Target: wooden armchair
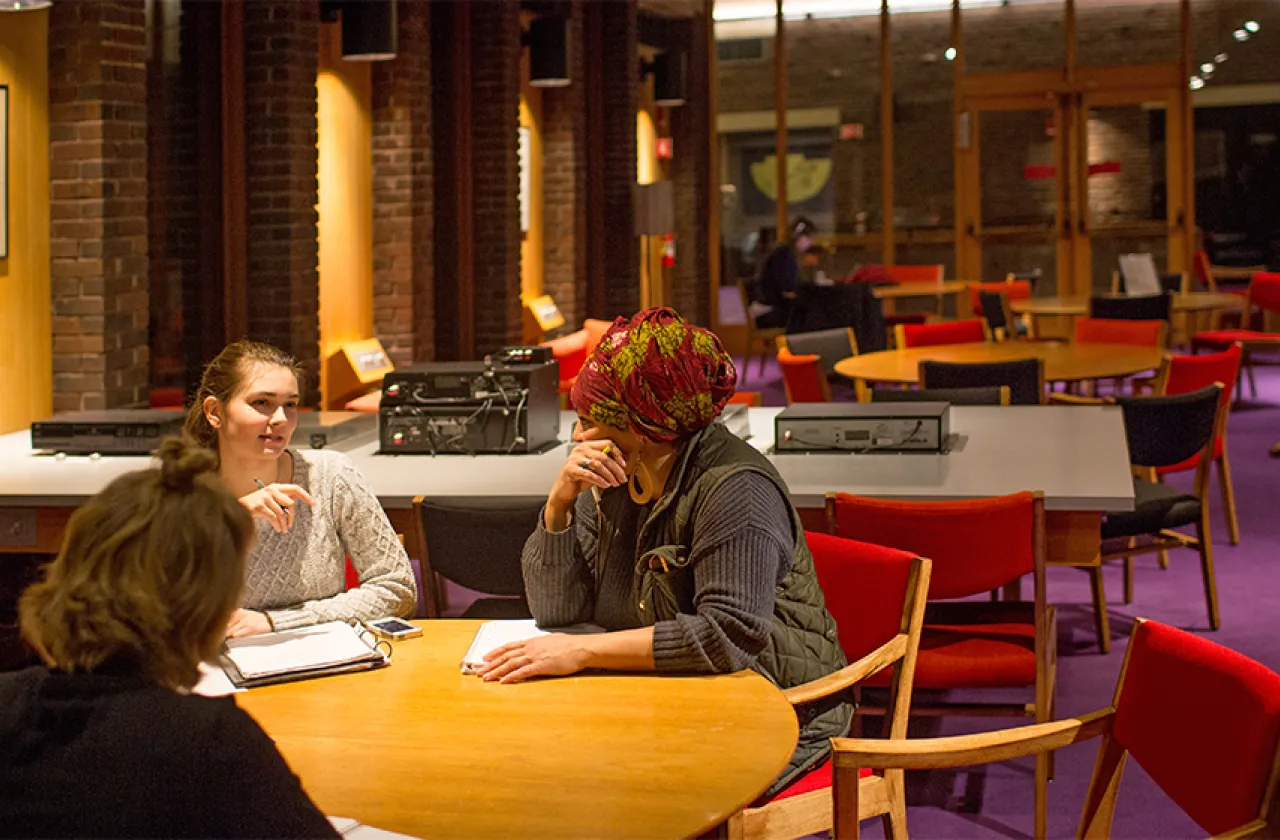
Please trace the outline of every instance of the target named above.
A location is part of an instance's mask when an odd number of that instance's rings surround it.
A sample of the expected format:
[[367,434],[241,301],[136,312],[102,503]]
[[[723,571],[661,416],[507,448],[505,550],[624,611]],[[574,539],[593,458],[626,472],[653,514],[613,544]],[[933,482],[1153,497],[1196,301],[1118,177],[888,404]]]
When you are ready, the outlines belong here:
[[[1275,801],[1280,773],[1280,676],[1247,657],[1188,632],[1139,618],[1131,637],[1112,706],[1080,717],[974,735],[899,741],[834,739],[835,838],[845,840],[859,837],[860,777],[866,768],[906,770],[954,768],[1041,754],[1096,737],[1102,738],[1077,834],[1081,838],[1109,837],[1124,761],[1130,754],[1174,802],[1204,830],[1215,837],[1278,836],[1280,807]],[[1198,737],[1188,734],[1209,708],[1215,710],[1208,731]]]
[[[930,561],[905,552],[817,533],[805,534],[829,608],[837,621],[841,645],[851,664],[837,672],[783,692],[796,708],[849,690],[870,677],[890,668],[890,714],[885,727],[890,738],[906,738],[916,658],[922,629],[931,569]],[[766,838],[792,838],[830,830],[833,824],[832,763],[828,760],[773,797],[757,802],[732,816],[725,826],[729,840],[762,840]],[[867,771],[858,780],[861,818],[883,817],[887,837],[906,840],[903,772],[891,770],[880,776]]]

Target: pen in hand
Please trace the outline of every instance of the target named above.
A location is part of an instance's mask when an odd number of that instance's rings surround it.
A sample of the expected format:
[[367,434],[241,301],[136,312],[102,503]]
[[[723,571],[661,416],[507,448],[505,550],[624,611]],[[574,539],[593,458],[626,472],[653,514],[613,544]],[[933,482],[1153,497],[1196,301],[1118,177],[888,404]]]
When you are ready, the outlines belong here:
[[253,479],[259,490],[260,489],[266,489],[266,485],[259,479],[256,477]]

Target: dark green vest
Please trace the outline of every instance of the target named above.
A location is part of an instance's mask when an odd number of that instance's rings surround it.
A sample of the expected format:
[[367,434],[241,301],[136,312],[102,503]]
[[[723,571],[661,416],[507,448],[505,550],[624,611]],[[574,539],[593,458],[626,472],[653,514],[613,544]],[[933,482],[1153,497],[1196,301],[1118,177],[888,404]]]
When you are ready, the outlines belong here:
[[[716,423],[695,435],[685,448],[668,481],[669,490],[656,502],[647,519],[639,522],[635,546],[618,545],[614,538],[631,502],[624,489],[602,493],[599,499],[599,562],[634,562],[635,570],[633,593],[638,613],[647,624],[673,619],[677,613],[693,614],[694,579],[688,557],[693,541],[696,514],[705,498],[726,479],[739,472],[752,471],[768,477],[788,500],[787,488],[772,464],[757,450]],[[782,688],[790,688],[830,674],[847,664],[838,642],[835,620],[826,609],[798,513],[788,504],[795,547],[791,568],[777,587],[772,631],[753,668]],[[848,702],[832,701],[797,710],[801,726],[799,746],[788,768],[770,791],[778,790],[830,753],[829,739],[847,734],[853,709]]]

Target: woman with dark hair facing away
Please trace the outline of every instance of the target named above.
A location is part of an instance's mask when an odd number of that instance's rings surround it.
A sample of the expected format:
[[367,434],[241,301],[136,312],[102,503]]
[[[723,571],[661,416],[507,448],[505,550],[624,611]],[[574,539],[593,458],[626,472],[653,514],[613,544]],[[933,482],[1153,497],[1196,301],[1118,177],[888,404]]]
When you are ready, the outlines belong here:
[[[416,602],[416,586],[408,557],[378,500],[348,456],[332,450],[295,450],[288,447],[297,425],[301,372],[296,360],[282,351],[264,343],[242,340],[229,345],[208,364],[186,419],[185,434],[217,454],[221,478],[257,521],[257,540],[248,556],[243,608],[236,611],[227,630],[231,638],[335,620],[364,619],[411,614]],[[359,575],[359,587],[345,590],[346,557]]]
[[[781,477],[765,456],[714,421],[736,386],[733,362],[711,331],[688,325],[671,309],[657,308],[615,322],[584,365],[570,397],[579,418],[574,447],[550,491],[537,531],[527,541],[522,560],[529,607],[539,626],[555,627],[590,621],[612,632],[594,635],[553,634],[498,648],[481,671],[484,679],[514,682],[531,677],[570,674],[586,668],[694,674],[727,673],[751,667],[786,689],[835,672],[846,664],[816,576],[802,526]],[[806,707],[798,750],[772,791],[778,791],[830,754],[829,739],[847,732],[852,710],[847,702],[835,700]]]
[[46,665],[0,675],[0,835],[19,837],[314,837],[337,836],[261,728],[229,698],[206,698],[186,693],[197,682],[199,662],[216,655],[241,594],[245,556],[254,537],[250,515],[219,479],[213,454],[188,442],[171,438],[160,445],[158,466],[118,477],[71,517],[61,551],[19,601],[20,631]]
[[757,327],[786,327],[800,283],[800,259],[811,247],[817,227],[806,217],[798,217],[793,223],[787,240],[775,247],[765,260],[758,278],[760,302],[773,308],[763,313],[755,319]]

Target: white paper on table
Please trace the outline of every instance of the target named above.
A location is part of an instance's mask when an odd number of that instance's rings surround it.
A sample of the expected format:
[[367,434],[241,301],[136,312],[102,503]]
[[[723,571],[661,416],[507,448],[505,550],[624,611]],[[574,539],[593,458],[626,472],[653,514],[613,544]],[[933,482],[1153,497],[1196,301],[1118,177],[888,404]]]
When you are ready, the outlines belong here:
[[200,678],[196,684],[191,690],[192,694],[208,697],[220,697],[241,692],[245,690],[234,685],[223,669],[215,664],[203,662],[199,665]]
[[366,825],[350,818],[330,816],[328,820],[342,837],[352,840],[419,840],[413,836],[391,832]]
[[492,651],[507,644],[556,633],[587,634],[605,632],[604,628],[589,624],[581,624],[568,627],[540,629],[532,618],[522,620],[501,620],[487,621],[482,624],[461,663],[461,669],[464,674],[476,674],[484,664],[484,657]]
[[334,621],[320,624],[259,635],[228,639],[225,644],[227,656],[246,680],[268,676],[335,666],[363,661],[379,655],[354,627],[345,622]]

